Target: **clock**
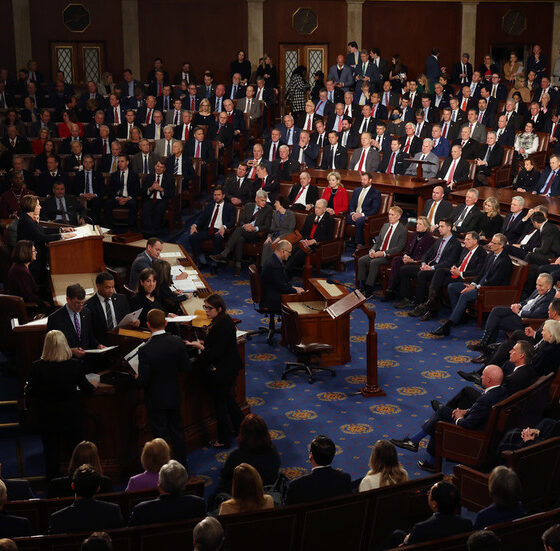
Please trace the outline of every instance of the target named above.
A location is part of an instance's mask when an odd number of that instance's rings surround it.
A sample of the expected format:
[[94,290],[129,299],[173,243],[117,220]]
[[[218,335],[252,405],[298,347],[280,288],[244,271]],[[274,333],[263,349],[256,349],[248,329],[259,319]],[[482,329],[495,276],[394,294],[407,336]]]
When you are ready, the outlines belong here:
[[527,25],[527,21],[525,15],[521,12],[517,10],[510,10],[503,16],[502,21],[502,28],[505,33],[511,36],[517,36],[523,33],[526,29]]
[[318,18],[316,14],[312,9],[308,8],[300,8],[292,15],[292,25],[295,30],[299,33],[308,35],[313,33],[317,29],[318,25]]
[[72,32],[82,32],[86,30],[90,23],[90,15],[86,8],[81,4],[76,4],[72,3],[67,5],[63,11],[63,21],[65,26]]

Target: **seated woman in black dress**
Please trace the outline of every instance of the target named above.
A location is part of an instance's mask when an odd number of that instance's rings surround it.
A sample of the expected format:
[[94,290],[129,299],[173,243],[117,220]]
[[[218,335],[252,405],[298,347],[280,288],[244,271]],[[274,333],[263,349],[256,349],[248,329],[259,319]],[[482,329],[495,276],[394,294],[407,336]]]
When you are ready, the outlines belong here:
[[140,151],[139,144],[143,137],[141,130],[137,127],[133,127],[130,132],[130,136],[129,140],[125,143],[125,151],[129,156],[133,156]]
[[221,448],[230,448],[232,435],[229,429],[228,418],[230,418],[235,434],[238,434],[243,415],[234,397],[234,388],[237,376],[242,366],[237,346],[236,329],[234,322],[226,311],[226,306],[222,297],[216,294],[212,294],[205,299],[203,307],[211,322],[204,342],[194,341],[185,341],[187,345],[193,346],[201,351],[200,357],[205,364],[207,370],[210,389],[213,395],[215,412],[217,423],[218,440],[209,443],[212,447]]
[[32,363],[27,384],[27,392],[38,422],[44,449],[47,479],[51,479],[59,475],[60,458],[59,453],[61,446],[65,445],[70,449],[82,439],[83,427],[83,414],[82,393],[92,393],[95,386],[88,382],[78,361],[73,358],[65,336],[60,330],[50,330],[45,337],[41,359]]
[[[130,300],[130,304],[131,312],[143,308],[139,318],[140,327],[147,328],[147,315],[150,310],[155,309],[166,310],[158,299],[158,295],[157,291],[158,283],[157,274],[153,268],[145,268],[140,272],[138,286],[136,294]],[[168,314],[173,317],[176,314]]]
[[532,159],[528,158],[523,161],[523,167],[519,172],[513,182],[513,187],[519,192],[526,192],[537,193],[536,186],[540,177],[540,172],[535,167]]
[[215,119],[212,113],[212,110],[210,102],[208,99],[205,98],[200,101],[198,113],[194,117],[193,126],[198,126],[200,125],[205,126],[209,126],[215,122]]
[[503,221],[502,217],[500,213],[500,208],[498,200],[494,197],[488,197],[483,204],[483,214],[479,225],[480,231],[480,236],[490,241],[494,234],[498,233],[500,231]]
[[265,486],[271,485],[276,481],[281,461],[278,451],[271,440],[268,428],[263,418],[256,414],[250,413],[242,421],[238,438],[238,447],[229,453],[222,470],[216,493],[224,493],[231,494],[231,487],[235,467],[242,463],[247,463],[253,466],[259,473]]
[[89,441],[81,441],[74,449],[68,467],[68,476],[52,479],[48,487],[47,494],[47,498],[64,497],[68,497],[74,495],[72,487],[72,477],[76,469],[84,464],[90,464],[101,476],[100,487],[98,493],[109,493],[114,491],[113,484],[111,480],[106,476],[104,476],[97,446],[93,443]]
[[33,166],[35,175],[39,175],[42,171],[43,172],[47,170],[47,158],[50,156],[54,156],[59,164],[60,167],[60,158],[56,154],[54,141],[51,139],[47,139],[43,146],[43,151],[35,157]]
[[152,267],[156,273],[157,286],[156,295],[157,299],[163,307],[163,310],[168,314],[181,314],[180,303],[179,297],[180,293],[172,291],[170,287],[172,283],[171,272],[171,266],[169,262],[161,259],[155,259],[152,263]]
[[5,285],[6,290],[13,295],[22,297],[25,302],[40,302],[39,293],[39,288],[29,269],[30,263],[36,259],[37,252],[32,242],[28,240],[22,240],[17,242],[12,253],[12,257],[13,263],[8,272]]

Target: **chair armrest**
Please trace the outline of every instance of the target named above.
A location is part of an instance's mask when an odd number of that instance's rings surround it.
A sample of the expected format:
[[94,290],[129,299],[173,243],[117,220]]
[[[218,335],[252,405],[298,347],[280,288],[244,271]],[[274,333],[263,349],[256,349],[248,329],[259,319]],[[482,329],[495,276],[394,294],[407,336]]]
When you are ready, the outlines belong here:
[[521,319],[523,325],[528,326],[537,331],[546,320],[546,318],[522,318],[522,321]]
[[509,305],[517,302],[520,296],[522,290],[519,288],[511,286],[483,286],[478,289],[478,296],[477,300],[478,304],[486,309],[491,306],[497,306],[506,304]]
[[482,432],[463,428],[455,424],[441,421],[437,423],[435,432],[436,454],[436,462],[435,466],[437,470],[441,470],[442,457],[470,465],[479,465],[485,458],[482,452],[485,450],[486,433]]
[[358,259],[368,254],[370,250],[370,248],[365,246],[360,248],[359,248],[354,252],[353,257],[356,259]]

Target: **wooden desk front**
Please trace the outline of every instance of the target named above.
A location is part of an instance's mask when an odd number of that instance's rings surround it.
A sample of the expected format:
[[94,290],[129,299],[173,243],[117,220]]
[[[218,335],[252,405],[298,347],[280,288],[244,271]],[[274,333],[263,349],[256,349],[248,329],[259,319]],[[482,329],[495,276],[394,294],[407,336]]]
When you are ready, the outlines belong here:
[[[397,193],[403,195],[417,196],[417,203],[418,215],[423,211],[426,200],[431,198],[433,188],[437,185],[441,185],[441,180],[431,179],[424,182],[419,182],[413,181],[413,177],[404,175],[396,175],[380,173],[373,173],[373,184],[378,191],[382,193]],[[360,186],[360,173],[357,171],[344,169],[336,171],[340,173],[344,187],[348,189],[353,189]],[[327,170],[313,169],[308,170],[313,182],[317,185],[328,186],[327,176],[331,171]],[[292,175],[293,182],[299,182],[299,173]]]

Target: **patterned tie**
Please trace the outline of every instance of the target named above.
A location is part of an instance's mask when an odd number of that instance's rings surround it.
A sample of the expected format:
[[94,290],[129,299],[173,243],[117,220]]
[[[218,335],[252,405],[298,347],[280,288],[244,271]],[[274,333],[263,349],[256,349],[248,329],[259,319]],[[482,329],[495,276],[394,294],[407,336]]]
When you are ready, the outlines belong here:
[[81,340],[81,327],[80,323],[79,314],[76,312],[74,312],[74,323],[76,332],[79,340]]
[[112,330],[114,327],[112,312],[111,313],[110,299],[105,299],[105,310],[107,326],[108,331]]

